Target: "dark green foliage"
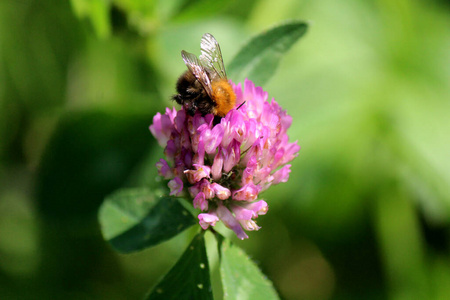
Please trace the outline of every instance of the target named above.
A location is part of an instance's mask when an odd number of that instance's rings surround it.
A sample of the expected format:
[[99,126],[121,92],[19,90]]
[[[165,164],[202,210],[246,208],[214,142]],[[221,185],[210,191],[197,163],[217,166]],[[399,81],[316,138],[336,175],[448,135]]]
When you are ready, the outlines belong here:
[[103,204],[100,210],[99,217],[102,228],[103,235],[117,251],[124,253],[138,251],[158,244],[169,239],[198,222],[179,202],[177,198],[166,196],[158,196],[147,190],[122,190],[108,197]]
[[175,265],[154,288],[146,299],[151,300],[189,300],[193,299],[204,300],[213,300],[212,289],[210,279],[209,265],[205,247],[204,234],[200,232],[192,241]]

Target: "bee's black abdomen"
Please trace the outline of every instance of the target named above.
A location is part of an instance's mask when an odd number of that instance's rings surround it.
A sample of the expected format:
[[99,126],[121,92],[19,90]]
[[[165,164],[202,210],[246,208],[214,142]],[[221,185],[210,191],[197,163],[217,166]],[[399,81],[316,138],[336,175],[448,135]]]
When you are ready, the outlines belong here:
[[187,71],[180,76],[177,82],[176,87],[178,94],[174,95],[172,98],[174,100],[179,104],[182,105],[186,102],[192,99],[192,94],[188,93],[188,90],[195,80],[195,78],[192,74],[189,76],[190,72]]
[[171,98],[179,104],[184,106],[188,114],[192,116],[198,111],[203,115],[205,115],[212,112],[213,109],[216,105],[212,99],[209,96],[201,84],[190,71],[185,71],[179,78],[176,85],[176,89],[178,93]]
[[205,115],[213,112],[213,110],[216,105],[209,96],[208,96],[205,91],[204,95],[196,101],[195,101],[198,111],[203,115]]

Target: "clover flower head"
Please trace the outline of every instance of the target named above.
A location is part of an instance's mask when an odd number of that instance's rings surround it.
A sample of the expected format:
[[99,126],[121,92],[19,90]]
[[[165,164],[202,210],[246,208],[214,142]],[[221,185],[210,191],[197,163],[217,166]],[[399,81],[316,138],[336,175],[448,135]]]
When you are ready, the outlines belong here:
[[193,116],[188,115],[183,107],[179,110],[167,108],[165,114],[157,113],[154,117],[150,130],[161,146],[165,147],[166,159],[162,159],[156,164],[159,174],[166,179],[170,179],[168,185],[171,195],[179,196],[184,193],[192,198],[194,207],[203,211],[198,216],[200,226],[205,229],[221,221],[241,239],[248,238],[246,231],[260,230],[254,219],[267,213],[269,205],[263,200],[259,200],[259,194],[271,186],[288,180],[290,171],[289,162],[298,155],[300,148],[297,142],[289,143],[287,132],[292,120],[274,99],[267,101],[269,95],[260,87],[255,87],[252,81],[246,80],[243,87],[231,83],[236,96],[236,107],[216,123],[212,114],[203,116],[198,113]]

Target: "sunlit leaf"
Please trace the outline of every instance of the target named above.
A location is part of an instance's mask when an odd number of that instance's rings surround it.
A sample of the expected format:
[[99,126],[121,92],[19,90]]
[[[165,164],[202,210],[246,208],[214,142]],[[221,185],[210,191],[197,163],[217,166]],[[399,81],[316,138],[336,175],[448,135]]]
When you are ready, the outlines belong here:
[[238,247],[227,240],[222,241],[220,269],[222,280],[224,295],[224,299],[256,300],[260,299],[262,300],[279,299],[279,298],[272,284],[261,272],[254,262]]
[[193,299],[200,300],[204,300],[213,299],[212,289],[210,281],[210,276],[209,267],[204,240],[203,233],[199,233],[193,240],[187,248],[182,256],[175,265],[155,287],[146,299],[153,300],[163,299],[166,300],[189,300]]
[[92,24],[94,30],[98,37],[105,38],[109,36],[111,32],[111,26],[109,18],[110,10],[110,2],[101,0],[71,0],[72,7],[76,15],[81,18],[84,17],[88,18]]
[[227,68],[228,77],[235,82],[243,82],[246,77],[258,85],[262,85],[268,81],[275,71],[283,54],[286,53],[297,40],[304,35],[307,29],[307,23],[300,21],[292,21],[275,27],[256,36],[246,45],[241,49],[231,62]]
[[179,22],[184,22],[203,18],[203,19],[207,16],[211,16],[215,15],[224,10],[235,1],[218,0],[214,1],[206,0],[197,0],[195,1],[187,1],[186,6],[181,8],[180,12],[174,16],[174,21]]
[[158,197],[153,193],[144,189],[130,189],[120,191],[106,198],[99,211],[99,218],[104,238],[109,241],[117,251],[125,253],[141,250],[156,245],[173,237],[187,228],[195,224],[197,220],[180,203],[177,198],[165,196],[163,197]]

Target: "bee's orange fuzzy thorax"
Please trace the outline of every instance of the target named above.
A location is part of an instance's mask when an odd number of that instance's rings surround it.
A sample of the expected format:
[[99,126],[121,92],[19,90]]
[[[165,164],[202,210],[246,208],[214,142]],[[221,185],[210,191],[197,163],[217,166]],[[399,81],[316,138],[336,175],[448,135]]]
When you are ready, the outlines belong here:
[[212,82],[211,87],[212,85],[212,96],[213,100],[216,104],[213,114],[218,116],[223,117],[232,109],[235,107],[236,100],[236,96],[233,89],[229,83],[226,79],[220,79],[220,80]]

